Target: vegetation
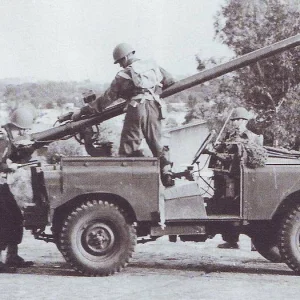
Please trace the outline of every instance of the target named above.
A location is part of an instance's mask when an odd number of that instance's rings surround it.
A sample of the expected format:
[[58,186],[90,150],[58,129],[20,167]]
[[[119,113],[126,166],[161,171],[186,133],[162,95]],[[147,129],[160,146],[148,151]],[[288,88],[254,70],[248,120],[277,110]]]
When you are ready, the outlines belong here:
[[[257,129],[258,133],[263,133],[268,140],[271,138],[271,144],[283,146],[291,146],[296,136],[299,136],[299,97],[300,70],[299,66],[300,52],[298,47],[259,62],[251,66],[243,68],[214,82],[210,87],[210,91],[206,93],[209,97],[198,99],[190,95],[188,103],[190,109],[187,118],[187,123],[194,118],[210,119],[211,126],[217,127],[220,119],[224,118],[230,106],[243,105],[252,110],[258,115],[258,120],[262,120]],[[285,0],[253,0],[249,1],[227,0],[226,4],[222,7],[216,17],[215,26],[216,38],[233,50],[235,54],[239,56],[271,44],[291,36],[295,35],[299,32],[300,12],[299,1]],[[199,71],[207,67],[207,63],[196,56]]]
[[102,86],[94,84],[88,81],[84,82],[60,82],[49,81],[45,82],[14,84],[7,84],[6,86],[0,85],[3,97],[6,103],[8,103],[10,108],[13,109],[25,103],[30,103],[37,108],[48,108],[61,107],[67,103],[73,103],[79,107],[83,105],[82,98],[82,93],[88,89],[92,89],[99,94],[102,90]]
[[78,156],[87,155],[83,145],[81,145],[74,139],[67,139],[69,140],[64,140],[56,141],[52,143],[48,146],[48,148],[46,156],[47,163],[54,163],[59,162],[61,157],[67,156]]
[[[219,130],[233,107],[242,105],[253,111],[259,121],[254,124],[253,130],[263,134],[270,144],[288,147],[292,147],[296,137],[299,137],[300,120],[299,116],[300,108],[300,69],[299,65],[300,57],[300,46],[226,75],[167,98],[167,111],[173,115],[165,122],[167,127],[172,127],[180,125],[174,117],[174,113],[187,110],[185,118],[185,124],[199,120],[205,120],[210,128]],[[231,48],[237,57],[299,33],[300,13],[299,0],[253,0],[249,1],[227,0],[226,4],[221,7],[215,19],[215,38]],[[4,101],[8,103],[10,110],[26,102],[33,104],[37,108],[63,107],[65,103],[74,103],[77,107],[82,105],[82,92],[88,89],[92,89],[99,95],[105,87],[88,81],[82,82],[53,82],[25,83],[8,85],[6,81],[0,81],[0,92]],[[199,71],[209,68],[221,62],[213,58],[205,60],[196,54],[195,68]],[[173,105],[175,103],[181,103],[186,104],[186,108]]]

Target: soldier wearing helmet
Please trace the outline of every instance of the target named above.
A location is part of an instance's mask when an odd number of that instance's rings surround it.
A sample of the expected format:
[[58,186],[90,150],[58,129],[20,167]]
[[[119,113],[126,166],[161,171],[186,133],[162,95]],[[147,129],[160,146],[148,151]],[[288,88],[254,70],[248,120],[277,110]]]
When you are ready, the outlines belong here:
[[109,88],[102,95],[79,111],[74,113],[72,117],[73,120],[78,120],[82,114],[86,114],[100,112],[115,101],[121,98],[127,101],[126,113],[120,143],[119,154],[122,156],[141,156],[140,145],[144,137],[154,157],[159,157],[163,183],[169,185],[171,164],[167,159],[165,151],[161,144],[161,121],[162,117],[161,106],[159,95],[163,89],[171,85],[175,82],[172,76],[152,60],[141,60],[136,57],[134,48],[130,45],[126,43],[121,43],[116,46],[113,51],[113,60],[114,64],[119,64],[122,70],[117,73]]
[[[135,54],[135,51],[132,46],[126,43],[122,43],[120,44],[119,44],[114,48],[113,53],[114,64],[121,63],[121,60],[126,57],[130,54]],[[124,68],[123,65],[122,67]]]
[[[5,174],[15,172],[17,168],[17,164],[14,163],[9,159],[10,155],[10,148],[9,144],[11,139],[15,140],[21,135],[23,135],[26,129],[30,128],[33,121],[33,117],[30,111],[24,108],[19,108],[10,115],[10,122],[3,127],[7,130],[7,135],[3,129],[0,133],[0,147],[1,155],[0,170],[1,174],[0,183],[0,272],[12,272],[14,267],[29,267],[34,263],[30,261],[26,261],[18,255],[18,244],[21,243],[23,235],[23,217],[20,209],[13,195],[10,190],[5,178]],[[1,251],[5,250],[7,248],[6,262],[4,264],[1,259]]]
[[239,107],[234,109],[230,118],[231,121],[234,129],[233,133],[232,133],[228,136],[227,140],[230,140],[235,139],[233,140],[242,139],[247,140],[252,143],[258,144],[259,145],[263,145],[263,137],[262,135],[258,135],[247,129],[247,125],[250,118],[250,113],[243,107]]
[[[263,135],[257,135],[251,131],[247,129],[247,124],[250,119],[250,113],[243,107],[238,107],[233,110],[230,119],[232,124],[233,130],[225,136],[225,141],[231,142],[236,141],[247,142],[261,146],[263,145]],[[218,245],[218,248],[225,249],[239,249],[238,241],[239,243],[239,233],[234,229],[236,228],[231,228],[231,230],[227,232],[225,231],[222,235],[224,242]]]
[[26,107],[20,107],[13,111],[10,116],[10,120],[9,124],[11,124],[20,129],[29,129],[32,125],[34,120],[34,116],[32,112]]

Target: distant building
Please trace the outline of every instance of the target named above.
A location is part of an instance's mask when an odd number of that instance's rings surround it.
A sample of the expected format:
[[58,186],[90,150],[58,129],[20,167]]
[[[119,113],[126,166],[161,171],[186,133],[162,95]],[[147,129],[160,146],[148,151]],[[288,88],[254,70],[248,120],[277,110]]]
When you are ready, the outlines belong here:
[[163,145],[169,146],[170,150],[170,159],[174,164],[173,171],[180,171],[184,169],[184,167],[191,164],[197,151],[209,132],[206,122],[202,121],[202,122],[193,123],[185,125],[179,126],[175,128],[164,131],[163,136]]
[[[177,172],[184,171],[188,165],[191,165],[198,150],[209,133],[209,130],[205,121],[202,122],[192,123],[187,125],[179,126],[175,128],[164,132],[164,138],[163,136],[164,145],[168,145],[170,149],[170,159],[174,164],[172,171]],[[194,165],[194,178],[198,184],[203,197],[211,196],[213,192],[211,187],[214,185],[212,178],[213,173],[208,168],[208,163],[209,155],[201,155],[199,159],[199,170],[198,169],[197,165]],[[176,184],[182,184],[181,180],[176,179]],[[210,187],[208,186],[206,182],[210,183]],[[200,171],[200,175],[198,172],[196,171]]]

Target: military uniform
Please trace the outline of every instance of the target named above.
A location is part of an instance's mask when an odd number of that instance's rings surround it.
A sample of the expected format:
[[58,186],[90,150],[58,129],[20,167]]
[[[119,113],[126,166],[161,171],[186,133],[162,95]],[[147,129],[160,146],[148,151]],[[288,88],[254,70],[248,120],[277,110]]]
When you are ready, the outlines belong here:
[[224,138],[228,141],[237,141],[242,140],[240,141],[245,141],[259,145],[263,146],[263,137],[262,135],[258,135],[254,133],[247,129],[245,131],[241,132],[236,132],[229,134],[227,138]]
[[[161,121],[162,117],[160,100],[158,95],[160,94],[162,90],[175,82],[172,76],[162,68],[159,68],[162,76],[161,85],[155,86],[152,94],[148,89],[142,89],[135,86],[131,77],[130,65],[118,73],[108,89],[106,91],[103,96],[99,97],[90,105],[97,111],[101,111],[121,97],[127,101],[126,113],[120,142],[119,154],[122,156],[136,156],[139,152],[139,147],[144,137],[154,157],[160,157],[162,167],[168,163],[161,142]],[[136,59],[131,59],[130,64],[140,60]]]
[[[3,177],[1,177],[0,182],[0,251],[5,249],[9,244],[17,244],[21,243],[23,235],[23,217],[20,209],[18,206],[14,197],[10,191],[9,187]],[[8,145],[6,136],[2,131],[0,134],[0,156],[1,154],[0,172],[4,175],[7,170],[6,159],[8,155]]]
[[[258,135],[254,133],[247,129],[241,132],[237,131],[235,131],[227,134],[225,138],[225,141],[230,142],[246,142],[250,144],[255,144],[261,146],[263,146],[263,137],[262,135]],[[225,244],[221,244],[217,247],[222,248],[230,248],[235,249],[239,248],[238,244],[239,240],[239,236],[240,234],[236,229],[234,226],[228,226],[230,230],[226,231],[222,234],[222,238],[225,242]]]

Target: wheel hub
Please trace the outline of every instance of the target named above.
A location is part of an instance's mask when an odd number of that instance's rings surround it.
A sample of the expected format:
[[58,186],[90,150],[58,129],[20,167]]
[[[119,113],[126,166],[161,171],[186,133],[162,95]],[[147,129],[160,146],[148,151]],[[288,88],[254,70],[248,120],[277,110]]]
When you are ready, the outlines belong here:
[[86,251],[94,255],[103,255],[109,251],[113,246],[115,241],[115,237],[113,232],[109,226],[103,223],[97,223],[87,227],[84,231],[82,237],[83,241],[83,245]]

